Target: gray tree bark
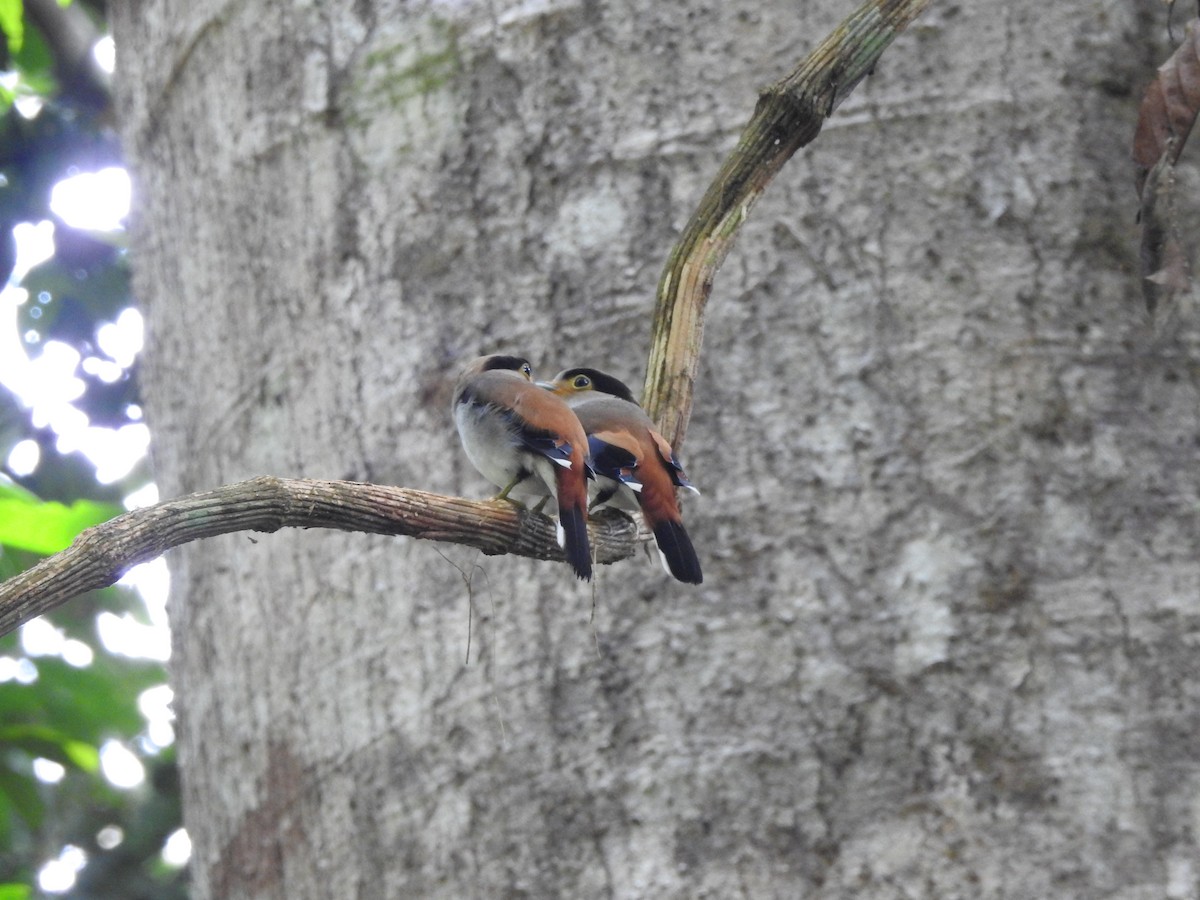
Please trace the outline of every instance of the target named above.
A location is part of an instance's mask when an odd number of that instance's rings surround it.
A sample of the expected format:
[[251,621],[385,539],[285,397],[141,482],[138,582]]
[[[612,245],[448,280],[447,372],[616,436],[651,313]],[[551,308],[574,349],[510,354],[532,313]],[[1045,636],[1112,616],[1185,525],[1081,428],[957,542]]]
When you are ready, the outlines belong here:
[[[766,193],[716,283],[684,462],[705,496],[684,509],[706,573],[702,588],[677,586],[647,560],[604,568],[590,590],[563,566],[369,536],[316,532],[219,538],[174,551],[172,609],[180,751],[197,898],[455,897],[1181,898],[1198,896],[1200,809],[1200,330],[1191,314],[1156,336],[1140,312],[1130,145],[1138,93],[1169,50],[1159,3],[936,3]],[[135,267],[149,328],[144,387],[164,497],[259,474],[364,479],[484,497],[488,489],[459,452],[447,410],[449,385],[465,360],[484,351],[526,352],[544,375],[570,364],[595,364],[636,383],[644,366],[655,281],[673,239],[750,112],[758,88],[780,76],[851,9],[847,1],[364,3],[146,1],[113,5],[123,126],[137,187]]]

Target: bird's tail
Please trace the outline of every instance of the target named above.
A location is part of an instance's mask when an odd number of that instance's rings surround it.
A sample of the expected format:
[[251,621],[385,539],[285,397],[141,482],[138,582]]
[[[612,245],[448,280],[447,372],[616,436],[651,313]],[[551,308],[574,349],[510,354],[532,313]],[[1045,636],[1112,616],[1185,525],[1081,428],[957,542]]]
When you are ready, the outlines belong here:
[[651,526],[666,569],[673,577],[682,582],[692,584],[700,584],[703,580],[700,564],[692,543],[681,520],[676,519],[662,519]]
[[592,573],[591,554],[587,530],[587,486],[582,471],[577,471],[573,468],[556,468],[556,479],[558,510],[558,541],[568,561],[580,579],[590,580]]

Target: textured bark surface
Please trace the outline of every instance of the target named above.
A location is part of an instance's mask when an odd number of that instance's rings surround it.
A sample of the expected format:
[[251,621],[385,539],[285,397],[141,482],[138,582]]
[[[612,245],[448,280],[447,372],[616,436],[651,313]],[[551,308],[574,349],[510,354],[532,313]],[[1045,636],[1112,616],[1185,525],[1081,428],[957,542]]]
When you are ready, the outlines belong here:
[[[935,4],[767,192],[717,280],[684,462],[705,496],[684,510],[706,572],[701,589],[684,588],[638,560],[602,571],[593,594],[561,566],[364,535],[289,533],[191,544],[171,556],[180,743],[197,897],[1195,897],[1200,876],[1200,678],[1200,335],[1194,315],[1155,338],[1140,315],[1130,145],[1138,91],[1167,52],[1159,3]],[[164,497],[256,475],[361,479],[485,497],[454,440],[447,392],[462,361],[491,349],[526,352],[546,375],[568,364],[596,364],[636,382],[644,366],[655,282],[672,241],[765,85],[781,76],[850,10],[841,2],[222,3],[145,0],[114,5],[123,123],[137,183],[137,283],[149,325],[145,391]]]

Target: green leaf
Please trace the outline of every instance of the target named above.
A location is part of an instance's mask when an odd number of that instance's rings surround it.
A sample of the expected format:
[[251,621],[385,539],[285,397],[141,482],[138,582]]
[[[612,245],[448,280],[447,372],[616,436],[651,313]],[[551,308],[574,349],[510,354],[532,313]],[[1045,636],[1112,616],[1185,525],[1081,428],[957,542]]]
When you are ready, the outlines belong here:
[[11,883],[0,884],[0,900],[31,900],[32,896],[32,890],[30,886],[21,884]]
[[38,782],[34,778],[19,774],[7,768],[0,767],[0,793],[7,797],[11,808],[31,829],[40,828],[45,812],[45,804],[40,794]]
[[23,0],[0,0],[0,29],[4,34],[11,52],[15,54],[20,52],[24,38]]
[[99,768],[99,753],[96,747],[86,742],[74,739],[52,727],[40,725],[21,724],[0,727],[0,746],[7,745],[17,748],[31,755],[46,758],[65,766],[76,768],[86,772],[96,772]]
[[99,771],[100,765],[100,757],[98,748],[86,742],[67,739],[60,744],[66,761],[58,760],[60,764],[69,765],[82,771],[92,773]]
[[75,739],[97,746],[114,735],[131,741],[145,726],[145,721],[136,703],[141,692],[166,681],[162,664],[113,657],[102,652],[86,669],[78,669],[54,657],[37,657],[38,680],[26,686],[12,681],[0,684],[0,708],[6,723],[48,725]]
[[[43,36],[37,28],[29,28],[24,31],[21,50],[12,52],[13,61],[19,73],[23,76],[33,76],[48,77],[52,71],[54,63],[54,58]],[[49,96],[48,92],[42,96]]]
[[0,500],[14,499],[26,502],[40,502],[37,495],[23,487],[0,476]]
[[66,548],[82,530],[110,519],[124,511],[116,505],[80,500],[68,505],[55,502],[32,502],[9,497],[0,499],[0,543],[17,549],[48,555]]

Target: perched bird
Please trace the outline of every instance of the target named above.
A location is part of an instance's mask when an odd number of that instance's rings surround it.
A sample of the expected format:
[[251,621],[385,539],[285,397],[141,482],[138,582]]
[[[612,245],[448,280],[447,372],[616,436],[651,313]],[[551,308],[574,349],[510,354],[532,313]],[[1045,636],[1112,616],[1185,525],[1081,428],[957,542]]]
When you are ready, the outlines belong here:
[[568,401],[587,434],[595,477],[592,508],[607,502],[632,510],[640,509],[646,524],[654,535],[666,570],[680,582],[700,584],[702,580],[701,566],[682,521],[675,488],[682,487],[700,493],[689,483],[667,440],[655,430],[653,422],[634,400],[629,388],[615,377],[591,368],[571,368],[562,372],[550,383],[539,384]]
[[588,440],[581,424],[565,401],[533,384],[530,362],[517,356],[493,355],[478,358],[467,366],[454,388],[453,413],[463,447],[476,470],[502,489],[496,498],[555,498],[558,518],[557,540],[579,579],[590,579],[592,568],[587,529]]

